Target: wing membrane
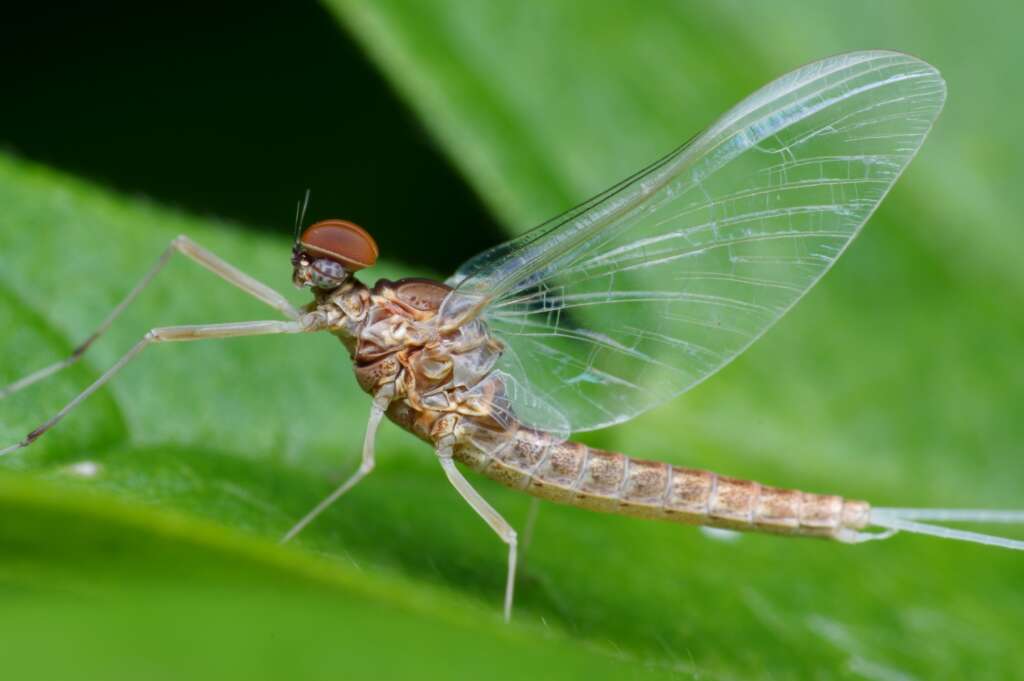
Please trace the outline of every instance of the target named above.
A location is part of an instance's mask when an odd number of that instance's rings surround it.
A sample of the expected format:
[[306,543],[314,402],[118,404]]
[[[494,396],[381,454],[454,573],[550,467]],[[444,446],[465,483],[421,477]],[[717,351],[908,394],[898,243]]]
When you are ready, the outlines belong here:
[[509,348],[497,366],[561,409],[573,430],[588,430],[624,421],[692,387],[725,365],[767,330],[826,272],[867,220],[919,148],[942,107],[946,88],[936,69],[914,57],[890,52],[861,52],[837,56],[802,67],[752,94],[690,143],[565,215],[471,260],[450,280],[457,287],[442,306],[442,323],[455,324],[480,315]]

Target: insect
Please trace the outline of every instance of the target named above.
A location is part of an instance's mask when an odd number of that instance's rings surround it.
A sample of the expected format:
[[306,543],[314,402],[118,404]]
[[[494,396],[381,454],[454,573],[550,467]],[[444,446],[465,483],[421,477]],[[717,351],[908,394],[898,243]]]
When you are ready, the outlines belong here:
[[240,336],[328,332],[338,337],[352,357],[357,382],[373,398],[358,470],[286,534],[289,540],[374,469],[374,436],[384,416],[431,444],[448,481],[509,547],[504,615],[511,616],[518,541],[516,531],[472,486],[455,462],[536,497],[601,511],[735,529],[856,542],[887,537],[900,530],[1021,549],[1024,542],[943,527],[922,521],[1024,522],[1024,511],[872,508],[867,502],[780,488],[592,448],[569,440],[571,433],[619,424],[697,385],[741,353],[790,309],[842,254],[919,149],[944,104],[946,86],[935,68],[906,54],[876,51],[842,54],[797,69],[750,95],[694,139],[626,180],[527,233],[473,257],[444,283],[423,279],[382,280],[368,287],[353,275],[375,263],[379,247],[364,229],[348,221],[326,219],[297,232],[291,257],[293,285],[311,290],[314,302],[299,310],[280,294],[183,236],[174,240],[152,268],[71,357],[33,373],[0,391],[2,398],[75,362],[178,252],[283,314],[282,320],[154,328],[91,385],[21,441],[0,451],[5,456],[35,441],[151,344]]

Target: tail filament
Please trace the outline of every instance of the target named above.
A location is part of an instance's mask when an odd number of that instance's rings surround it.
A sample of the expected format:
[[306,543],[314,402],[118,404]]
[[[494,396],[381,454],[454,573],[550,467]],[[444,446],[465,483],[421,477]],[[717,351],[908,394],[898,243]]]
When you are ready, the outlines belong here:
[[870,513],[870,526],[882,528],[883,532],[873,533],[858,533],[853,541],[858,542],[885,539],[901,531],[1016,550],[1024,550],[1024,541],[970,531],[956,529],[934,524],[931,522],[958,522],[1024,524],[1024,511],[973,509],[929,509],[883,508],[873,507]]

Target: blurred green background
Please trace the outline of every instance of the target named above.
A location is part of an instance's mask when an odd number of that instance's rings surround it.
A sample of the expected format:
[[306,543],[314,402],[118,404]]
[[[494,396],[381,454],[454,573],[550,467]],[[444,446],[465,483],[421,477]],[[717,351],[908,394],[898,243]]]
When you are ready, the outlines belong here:
[[[0,328],[3,332],[0,384],[62,356],[88,334],[176,233],[184,232],[301,302],[288,283],[288,246],[295,198],[313,188],[312,217],[354,218],[375,233],[385,259],[371,276],[446,275],[464,258],[601,190],[686,139],[756,87],[803,63],[844,50],[882,47],[912,52],[939,67],[950,86],[946,109],[917,159],[835,270],[765,338],[707,384],[654,412],[587,439],[609,448],[777,484],[864,498],[881,505],[1021,507],[1024,433],[1023,192],[1020,9],[1011,4],[787,2],[354,2],[327,0],[323,5],[245,3],[23,7],[0,26],[6,88],[0,116]],[[287,548],[273,541],[354,467],[369,403],[356,387],[344,352],[331,337],[249,339],[154,348],[31,449],[0,462],[0,659],[13,678],[524,677],[750,679],[1021,679],[1024,563],[1010,552],[907,536],[859,547],[753,535],[722,542],[693,529],[545,505],[522,564],[514,623],[499,621],[504,555],[501,544],[449,488],[427,447],[387,424],[381,431],[377,472]],[[152,325],[267,318],[267,311],[187,263],[175,262],[81,365],[0,405],[0,442],[13,441],[63,404]],[[476,478],[482,492],[518,527],[524,523],[528,499]]]

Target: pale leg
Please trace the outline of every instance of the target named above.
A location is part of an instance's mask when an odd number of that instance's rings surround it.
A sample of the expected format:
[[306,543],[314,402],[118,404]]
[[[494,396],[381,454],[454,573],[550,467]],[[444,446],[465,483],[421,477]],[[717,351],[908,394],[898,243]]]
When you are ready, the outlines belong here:
[[188,341],[212,338],[224,338],[261,335],[302,333],[321,330],[325,326],[322,318],[315,314],[310,314],[298,321],[261,321],[218,324],[165,327],[152,329],[133,347],[88,387],[74,398],[51,418],[32,431],[21,441],[0,451],[0,457],[30,444],[55,425],[71,410],[110,380],[114,375],[148,346],[155,343]]
[[178,236],[171,242],[152,267],[118,305],[114,308],[89,337],[74,349],[69,357],[34,372],[0,389],[0,399],[31,385],[77,362],[94,341],[98,339],[165,266],[175,252],[182,254],[248,294],[276,309],[290,319],[299,319],[299,313],[281,294],[238,269],[184,236]]
[[536,497],[531,497],[530,503],[528,508],[526,520],[525,519],[522,535],[522,549],[524,558],[531,544],[540,508],[540,499]]
[[361,464],[357,471],[346,480],[336,489],[290,529],[281,539],[281,543],[287,542],[293,538],[318,516],[357,484],[373,470],[375,465],[375,436],[381,420],[392,398],[393,392],[393,385],[389,385],[387,392],[379,392],[374,399],[364,438]]
[[504,606],[504,617],[506,622],[510,621],[513,599],[516,563],[517,534],[510,524],[474,489],[457,468],[452,458],[450,446],[439,446],[437,453],[441,464],[449,480],[461,495],[509,547],[507,576]]

